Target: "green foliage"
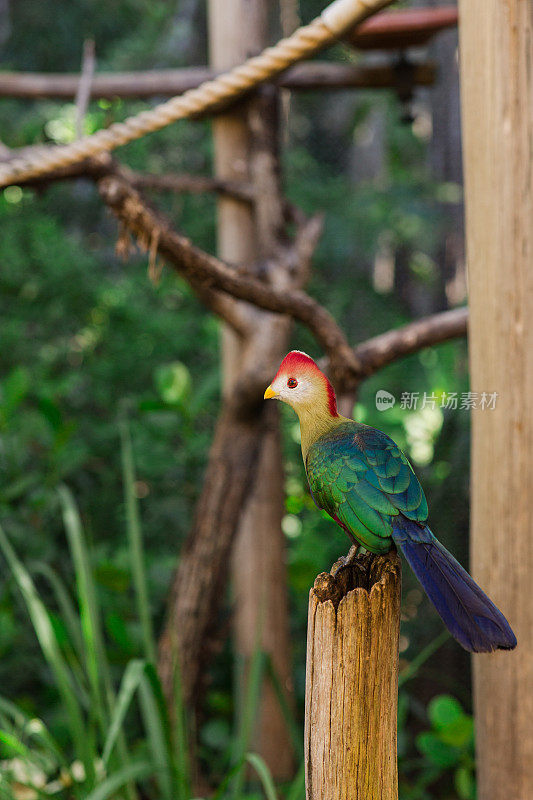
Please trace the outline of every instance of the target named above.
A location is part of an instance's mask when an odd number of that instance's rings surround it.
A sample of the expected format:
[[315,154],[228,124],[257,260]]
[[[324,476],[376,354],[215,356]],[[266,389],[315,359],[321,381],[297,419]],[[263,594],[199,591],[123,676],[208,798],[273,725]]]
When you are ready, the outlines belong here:
[[[429,702],[427,709],[427,716],[431,725],[430,729],[417,734],[415,738],[415,748],[423,758],[405,757],[406,745],[405,738],[400,740],[404,753],[401,772],[402,776],[400,797],[406,800],[430,800],[434,795],[435,786],[445,786],[449,790],[454,791],[459,800],[476,800],[474,765],[474,732],[472,716],[464,712],[462,705],[455,697],[448,695],[438,695]],[[404,694],[401,704],[402,708],[399,719],[400,725],[406,725],[408,700]]]
[[[179,545],[188,529],[212,432],[218,394],[217,325],[202,312],[186,285],[166,275],[156,291],[145,278],[146,259],[137,257],[125,272],[111,253],[99,251],[107,224],[100,209],[93,214],[94,197],[86,206],[90,230],[76,231],[79,221],[71,218],[72,230],[64,232],[60,219],[64,203],[85,205],[77,188],[58,186],[56,212],[52,192],[41,200],[26,194],[17,204],[0,199],[0,217],[6,232],[3,264],[0,273],[0,439],[0,514],[9,525],[14,545],[24,545],[27,558],[49,566],[68,586],[72,580],[57,511],[57,485],[67,480],[76,494],[95,554],[97,579],[104,626],[112,638],[112,665],[124,666],[143,634],[133,614],[128,593],[128,554],[123,532],[124,507],[120,482],[120,453],[117,447],[117,419],[125,401],[132,426],[132,447],[139,465],[139,477],[134,488],[135,500],[146,507],[145,528],[150,544],[147,572],[156,623],[161,618],[166,589]],[[37,657],[33,640],[20,610],[1,594],[0,613],[4,615],[0,646],[31,664]],[[33,671],[21,670],[4,660],[0,665],[0,676],[9,697],[25,696],[36,712],[51,700],[30,690]],[[195,338],[197,360],[191,364],[188,336]],[[174,377],[165,387],[161,382],[166,373]],[[182,381],[189,371],[189,391]]]
[[[176,674],[173,713],[169,713],[152,659],[155,649],[150,624],[146,627],[144,646],[150,657],[130,659],[116,688],[110,663],[91,555],[72,494],[64,487],[60,487],[60,499],[76,585],[75,602],[60,580],[54,575],[59,612],[44,603],[31,574],[15,552],[5,532],[0,527],[0,549],[6,559],[29,616],[44,659],[53,676],[53,685],[62,702],[62,719],[46,724],[40,717],[32,717],[7,699],[0,696],[0,787],[6,800],[17,800],[23,788],[32,796],[76,797],[85,800],[104,800],[108,797],[126,797],[130,800],[149,794],[168,800],[187,800],[191,799],[188,729]],[[258,706],[266,659],[257,648],[246,682],[233,753],[228,752],[225,759],[232,764],[214,797],[241,800],[249,797],[245,770],[248,763],[257,774],[265,799],[278,800],[279,796],[267,766],[259,756],[247,751]],[[150,620],[140,522],[136,513],[130,513],[126,519],[139,617]],[[122,441],[125,493],[131,499],[135,482],[128,428],[123,422]],[[300,772],[286,794],[289,800],[298,800],[304,791]],[[68,733],[61,737],[63,722]],[[74,601],[80,616],[74,614]]]
[[[162,795],[185,773],[186,741],[176,730],[172,766],[151,778],[161,757],[169,764],[168,730],[159,713],[157,686],[150,671],[154,650],[152,630],[159,631],[172,570],[190,524],[201,483],[219,401],[218,326],[183,282],[165,271],[157,289],[146,279],[147,255],[135,251],[125,264],[112,251],[118,230],[90,184],[79,181],[49,187],[43,194],[13,186],[0,194],[3,257],[0,272],[0,516],[9,536],[10,553],[23,553],[34,625],[13,591],[14,573],[3,576],[0,594],[0,683],[15,706],[0,704],[3,752],[43,768],[53,784],[60,770],[81,775],[78,763],[109,780],[90,791],[118,795],[120,782]],[[354,343],[410,320],[411,310],[395,290],[376,287],[373,277],[376,254],[404,255],[406,275],[427,309],[440,308],[443,285],[438,253],[445,234],[444,207],[458,202],[458,186],[435,182],[428,167],[426,141],[410,126],[400,126],[398,103],[385,93],[342,93],[325,97],[313,92],[293,96],[283,155],[287,195],[308,213],[325,212],[325,231],[316,256],[310,291],[330,309]],[[375,408],[375,391],[437,393],[468,390],[466,348],[460,341],[417,354],[385,369],[363,385],[355,410],[356,417],[389,433],[412,459],[425,490],[435,533],[466,564],[468,520],[468,414],[437,409],[430,415],[396,406],[383,413]],[[187,59],[186,3],[116,0],[112,12],[102,3],[19,0],[10,6],[11,34],[2,51],[5,69],[77,71],[84,37],[95,37],[98,70],[173,67]],[[406,569],[402,629],[402,682],[399,737],[402,790],[406,798],[438,797],[471,795],[472,767],[464,758],[468,747],[444,740],[432,721],[429,730],[424,699],[448,691],[468,707],[468,661],[450,642],[441,646],[447,670],[431,654],[443,627]],[[295,744],[300,749],[308,592],[315,576],[345,552],[349,543],[327,517],[316,512],[304,478],[294,415],[283,409],[286,507],[285,517],[297,716],[285,713]],[[237,697],[234,658],[229,645],[214,666],[200,734],[199,757],[223,798],[237,789],[259,798],[272,789],[258,760],[251,765],[258,775],[254,786],[242,785],[242,768],[249,744],[254,682]],[[178,124],[122,148],[117,156],[131,168],[159,173],[213,173],[209,122]],[[4,99],[0,105],[1,140],[10,147],[73,139],[73,105],[54,101],[19,102]],[[155,204],[199,246],[215,249],[215,199],[209,196],[157,195]],[[363,137],[374,112],[382,117],[384,134],[382,171],[371,180],[353,180],[354,145]],[[147,103],[116,100],[91,102],[85,128],[92,131],[143,109]],[[448,767],[432,762],[431,747],[459,748],[462,756]],[[292,345],[321,356],[308,332],[296,325]],[[300,0],[302,19],[309,20],[324,8],[322,0]],[[352,61],[353,54],[341,45],[321,57]],[[301,771],[286,800],[302,800],[303,780]],[[63,490],[61,507],[57,487],[66,482],[76,497],[78,513]],[[66,548],[60,511],[64,512],[74,563]],[[199,40],[205,39],[201,12],[194,17]],[[70,795],[88,791],[74,775]],[[270,671],[269,662],[257,656],[257,671]],[[417,747],[418,735],[426,735],[427,753]],[[203,63],[204,55],[198,50],[187,63]],[[87,729],[82,742],[75,714]]]

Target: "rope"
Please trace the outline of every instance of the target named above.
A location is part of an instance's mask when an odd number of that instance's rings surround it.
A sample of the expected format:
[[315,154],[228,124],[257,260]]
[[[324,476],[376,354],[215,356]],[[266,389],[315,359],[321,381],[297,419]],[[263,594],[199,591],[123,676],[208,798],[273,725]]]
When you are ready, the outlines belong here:
[[181,119],[189,118],[206,112],[222,103],[235,99],[262,83],[278,75],[296,62],[306,59],[332,42],[360,21],[391,2],[391,0],[334,0],[321,15],[309,24],[298,29],[294,34],[226,73],[153,108],[65,146],[59,146],[33,153],[29,156],[17,158],[0,166],[0,187],[39,176],[126,144]]

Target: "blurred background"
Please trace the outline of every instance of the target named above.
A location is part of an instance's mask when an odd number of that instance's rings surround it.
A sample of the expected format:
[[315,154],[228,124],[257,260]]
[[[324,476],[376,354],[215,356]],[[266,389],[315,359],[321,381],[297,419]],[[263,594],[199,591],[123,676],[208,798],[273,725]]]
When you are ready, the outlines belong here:
[[[125,489],[135,496],[142,523],[150,618],[156,633],[161,629],[171,576],[194,513],[220,402],[219,322],[194,297],[187,283],[164,269],[158,287],[147,279],[147,256],[136,251],[125,261],[115,254],[117,227],[90,181],[72,180],[37,190],[13,186],[0,193],[2,256],[0,264],[0,522],[20,562],[2,563],[0,589],[0,751],[3,797],[86,796],[87,765],[76,773],[71,709],[57,674],[62,662],[84,715],[91,707],[91,670],[82,675],[93,618],[104,657],[93,658],[93,684],[105,679],[117,691],[125,672],[144,652],[142,621],[135,601],[132,519],[126,516]],[[437,64],[436,83],[402,100],[394,89],[294,93],[283,96],[283,164],[285,193],[307,213],[325,212],[324,233],[314,260],[310,292],[330,310],[354,344],[415,318],[464,303],[466,295],[463,246],[457,32],[450,28],[410,55]],[[78,72],[85,39],[94,39],[97,71],[175,68],[208,63],[206,9],[203,0],[114,0],[112,5],[95,0],[1,0],[0,5],[0,61],[3,71]],[[469,411],[441,408],[441,393],[468,392],[467,345],[461,340],[428,349],[388,367],[364,384],[353,412],[357,419],[386,431],[406,450],[426,490],[433,530],[464,565],[468,566]],[[442,624],[409,570],[404,570],[399,737],[400,796],[405,799],[475,797],[469,658],[443,631]],[[315,509],[306,487],[295,416],[283,408],[285,515],[294,704],[285,711],[296,749],[294,774],[298,771],[303,712],[308,591],[315,577],[349,549],[339,530]],[[269,775],[258,769],[236,782],[239,749],[248,750],[243,701],[253,719],[253,688],[241,700],[231,638],[226,635],[211,670],[197,727],[195,753],[206,796],[263,798]],[[132,169],[155,173],[213,174],[213,147],[210,121],[185,121],[122,148],[119,158]],[[0,102],[1,146],[6,150],[42,143],[65,143],[75,139],[75,104],[51,99],[19,100],[3,97]],[[150,197],[190,239],[212,253],[216,247],[216,200],[210,194],[151,193]],[[153,752],[145,704],[123,707],[131,765]],[[91,101],[84,122],[86,133],[142,110],[146,102],[118,99]],[[320,57],[348,63],[396,63],[398,52],[360,54],[340,43]],[[311,20],[325,5],[318,0],[285,1],[274,29],[279,35],[288,15],[298,23]],[[125,776],[141,787],[141,797],[188,796],[185,786],[172,789],[160,777],[146,775]],[[297,326],[291,344],[317,357],[321,356],[308,332]],[[27,726],[41,719],[67,765]],[[43,606],[21,592],[17,564],[29,574]],[[382,388],[396,396],[395,406],[383,412],[376,409],[375,394]],[[302,798],[301,778],[277,789],[282,797]],[[102,769],[107,777],[122,768],[116,745]],[[42,611],[55,641],[52,655],[43,645]],[[84,733],[97,751],[98,721],[88,720]],[[402,408],[403,392],[420,394],[417,408]],[[67,532],[79,512],[82,531]],[[230,625],[232,608],[228,597],[224,624]],[[423,393],[439,398],[422,408]],[[83,574],[91,586],[83,604]],[[106,676],[96,674],[105,660]],[[136,471],[131,473],[130,442]],[[64,484],[71,494],[57,494]]]

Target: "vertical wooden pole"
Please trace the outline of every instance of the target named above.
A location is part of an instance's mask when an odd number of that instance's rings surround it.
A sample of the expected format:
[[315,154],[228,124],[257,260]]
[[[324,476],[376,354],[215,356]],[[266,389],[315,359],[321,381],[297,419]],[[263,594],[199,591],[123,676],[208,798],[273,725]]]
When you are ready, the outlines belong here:
[[307,650],[305,746],[306,800],[398,800],[397,759],[397,707],[401,578],[401,564],[397,555],[393,553],[386,556],[361,556],[345,566],[339,561],[330,572],[318,576],[310,593]]
[[[283,475],[278,417],[278,409],[264,408],[261,413],[268,416],[268,424],[262,441],[255,487],[245,509],[234,547],[232,578],[234,597],[234,623],[235,651],[247,662],[257,645],[257,633],[261,631],[260,646],[270,657],[281,684],[290,692],[291,672],[286,586],[284,538],[281,529],[283,509]],[[220,256],[231,263],[251,266],[260,259],[274,258],[282,205],[279,201],[276,98],[270,102],[254,98],[234,111],[215,118],[214,125],[216,175],[227,179],[248,181],[256,186],[258,198],[255,210],[248,204],[229,198],[221,198],[218,207],[218,249]],[[268,45],[268,15],[274,4],[269,0],[210,0],[209,9],[211,64],[217,71],[231,67]],[[269,680],[264,683],[256,729],[251,745],[266,761],[276,780],[290,779],[294,768],[294,756],[286,723],[272,684]],[[222,355],[223,359],[224,391],[231,392],[242,354],[250,342],[237,340],[234,334],[226,329],[223,333]],[[288,322],[280,320],[276,332],[272,331],[273,316],[250,308],[247,313],[257,341],[263,327],[265,337],[279,342],[279,361],[283,357],[289,334]]]
[[472,555],[474,576],[507,616],[519,640],[516,652],[474,657],[474,679],[478,764],[478,800],[533,799],[533,603],[531,597],[533,547],[531,499],[533,483],[533,8],[533,0],[460,0],[460,45],[468,275],[469,279],[471,387],[481,401],[482,393],[498,392],[495,409],[473,411],[472,472]]

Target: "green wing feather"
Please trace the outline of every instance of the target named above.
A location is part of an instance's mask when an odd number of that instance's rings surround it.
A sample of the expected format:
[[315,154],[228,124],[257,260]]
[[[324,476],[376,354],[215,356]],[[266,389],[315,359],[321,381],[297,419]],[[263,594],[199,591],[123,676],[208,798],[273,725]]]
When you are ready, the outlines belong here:
[[386,552],[390,549],[393,519],[400,513],[412,520],[424,523],[428,514],[427,503],[421,487],[406,457],[389,436],[375,429],[349,420],[318,439],[310,448],[307,455],[306,468],[310,488],[316,503],[352,534],[364,547],[373,552]]

